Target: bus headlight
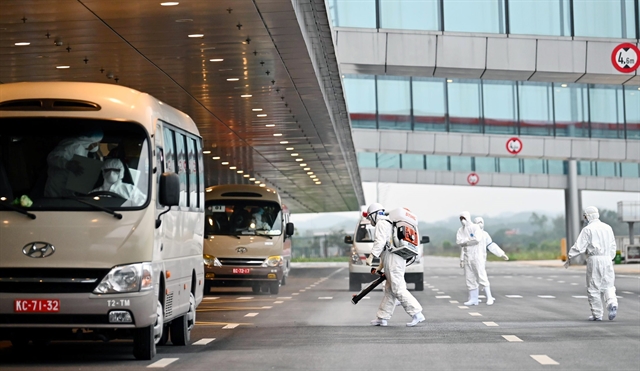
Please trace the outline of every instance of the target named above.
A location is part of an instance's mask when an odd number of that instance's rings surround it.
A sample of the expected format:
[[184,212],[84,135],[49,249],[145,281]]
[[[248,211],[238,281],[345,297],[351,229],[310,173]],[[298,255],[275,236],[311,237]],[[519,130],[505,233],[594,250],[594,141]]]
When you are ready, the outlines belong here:
[[140,263],[114,267],[102,280],[92,293],[103,294],[120,293],[144,291],[149,290],[153,288],[153,272],[151,263]]
[[271,256],[266,259],[265,260],[262,264],[263,267],[274,267],[281,266],[283,265],[283,261],[282,256]]
[[221,267],[222,265],[219,260],[215,257],[211,255],[205,254],[203,254],[203,260],[205,265],[210,268],[210,267],[214,266],[217,267]]

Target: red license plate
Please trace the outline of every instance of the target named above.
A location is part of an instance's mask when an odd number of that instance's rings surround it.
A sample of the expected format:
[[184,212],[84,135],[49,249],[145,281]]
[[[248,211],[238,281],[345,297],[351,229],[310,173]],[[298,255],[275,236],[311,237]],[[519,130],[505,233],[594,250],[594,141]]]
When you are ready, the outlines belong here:
[[250,272],[250,268],[232,268],[232,273],[237,274],[249,274]]
[[15,299],[14,302],[14,312],[29,313],[38,313],[59,312],[60,308],[60,301],[57,299]]

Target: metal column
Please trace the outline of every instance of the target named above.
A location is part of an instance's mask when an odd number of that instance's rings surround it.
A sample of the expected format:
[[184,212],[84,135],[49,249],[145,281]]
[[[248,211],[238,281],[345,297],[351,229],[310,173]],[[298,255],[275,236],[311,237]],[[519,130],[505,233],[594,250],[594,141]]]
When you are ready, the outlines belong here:
[[567,160],[567,188],[565,191],[565,206],[566,220],[567,246],[573,245],[577,239],[580,231],[580,214],[579,196],[577,180],[577,160]]

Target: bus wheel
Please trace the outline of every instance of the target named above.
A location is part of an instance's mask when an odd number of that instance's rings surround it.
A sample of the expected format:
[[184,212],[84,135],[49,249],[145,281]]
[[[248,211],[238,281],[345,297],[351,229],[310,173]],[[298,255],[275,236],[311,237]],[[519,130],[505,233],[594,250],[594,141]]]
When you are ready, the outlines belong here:
[[162,304],[157,300],[156,313],[156,321],[153,326],[154,331],[153,334],[155,344],[159,344],[165,336],[164,333],[165,328],[164,323],[164,312]]
[[134,329],[133,346],[133,354],[136,359],[143,360],[149,360],[153,359],[156,354],[156,346],[154,336],[154,324],[144,328],[140,328]]
[[196,315],[195,300],[194,294],[190,292],[189,305],[188,312],[178,318],[174,319],[171,324],[171,340],[173,345],[183,346],[188,344],[190,340],[190,333],[195,324]]
[[277,295],[279,292],[280,285],[279,282],[276,281],[269,284],[270,293],[274,295]]

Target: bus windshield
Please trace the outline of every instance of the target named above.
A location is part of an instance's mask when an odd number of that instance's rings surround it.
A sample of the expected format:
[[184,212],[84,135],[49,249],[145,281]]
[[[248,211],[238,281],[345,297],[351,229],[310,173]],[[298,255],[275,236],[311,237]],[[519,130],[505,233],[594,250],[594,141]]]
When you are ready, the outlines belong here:
[[[148,202],[150,179],[149,141],[145,129],[139,124],[131,122],[77,118],[47,117],[17,117],[0,119],[0,207],[7,203],[25,210],[81,210],[141,208]],[[9,206],[0,209],[5,211]]]
[[206,202],[205,217],[205,233],[207,236],[214,235],[248,235],[250,236],[255,235],[276,236],[282,234],[282,213],[280,205],[275,202],[247,200],[212,200]]

